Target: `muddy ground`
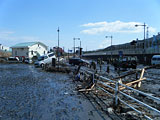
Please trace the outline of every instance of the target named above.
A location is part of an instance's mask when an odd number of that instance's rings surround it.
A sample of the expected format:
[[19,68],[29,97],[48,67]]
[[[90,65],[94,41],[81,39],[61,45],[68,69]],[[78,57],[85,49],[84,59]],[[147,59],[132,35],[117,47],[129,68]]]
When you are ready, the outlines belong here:
[[[115,119],[119,118],[114,115],[116,114],[111,114],[107,115],[107,106],[103,105],[101,106],[105,108],[103,112],[100,107],[95,105],[97,97],[90,99],[86,98],[86,95],[77,92],[76,87],[77,82],[73,82],[71,75],[62,73],[56,73],[46,72],[40,69],[41,68],[36,68],[32,65],[22,64],[0,64],[0,120],[38,120],[85,120],[92,120]],[[138,89],[155,97],[159,97],[160,89],[159,85],[160,83],[160,69],[150,69],[145,72],[144,76],[148,79],[142,81],[142,86]],[[117,71],[114,71],[114,67],[110,65],[110,74],[106,73],[107,64],[104,64],[101,72],[98,70],[102,75],[106,75],[110,78],[118,77]],[[138,96],[138,99],[158,109],[160,109],[159,107],[160,103],[157,103],[157,101],[152,101],[148,98],[144,98],[144,96]],[[134,111],[130,110],[120,114],[121,119],[129,119],[133,118],[127,113]],[[110,102],[114,100],[108,96],[104,98],[104,102],[110,106]],[[157,120],[159,119],[159,115],[158,117],[156,113],[153,118]],[[142,68],[145,66],[139,65],[138,68]],[[81,67],[84,69],[88,69],[89,68]],[[119,73],[123,75],[123,72]]]
[[85,120],[92,120],[111,119],[105,114],[100,114],[98,110],[81,94],[75,90],[75,85],[72,80],[68,74],[54,73],[45,72],[40,69],[38,69],[31,65],[21,64],[0,64],[0,120]]

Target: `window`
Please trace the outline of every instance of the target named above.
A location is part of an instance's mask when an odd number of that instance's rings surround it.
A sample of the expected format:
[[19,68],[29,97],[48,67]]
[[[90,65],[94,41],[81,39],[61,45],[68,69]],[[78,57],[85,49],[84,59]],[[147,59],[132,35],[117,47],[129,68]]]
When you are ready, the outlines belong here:
[[50,57],[54,56],[54,54],[52,53],[52,54],[47,55]]
[[38,61],[40,61],[44,60],[44,56],[40,56],[38,59]]
[[17,51],[15,51],[15,55],[17,55]]
[[49,57],[45,56],[44,55],[44,59],[47,59]]
[[31,52],[31,55],[33,55],[33,49]]
[[157,60],[157,58],[152,58],[152,60]]

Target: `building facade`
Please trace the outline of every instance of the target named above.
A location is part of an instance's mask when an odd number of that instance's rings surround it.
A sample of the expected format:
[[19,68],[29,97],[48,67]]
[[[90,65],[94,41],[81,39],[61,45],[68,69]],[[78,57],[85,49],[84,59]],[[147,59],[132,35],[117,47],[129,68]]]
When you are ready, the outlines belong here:
[[59,51],[58,51],[58,47],[56,46],[57,47],[53,47],[53,52],[57,54],[58,57],[58,52],[59,52],[59,56],[63,55],[64,51],[61,47],[59,47]]
[[44,44],[40,42],[27,42],[23,43],[20,43],[15,45],[11,47],[12,49],[12,56],[15,57],[24,58],[35,59],[40,56],[46,54],[47,54],[48,50],[47,46]]
[[105,60],[111,59],[115,59],[119,58],[121,52],[121,56],[136,56],[138,59],[139,63],[144,63],[149,64],[151,63],[151,59],[153,55],[160,55],[160,33],[157,34],[159,35],[153,35],[153,37],[145,39],[146,40],[134,40],[128,43],[116,45],[113,45],[101,50],[96,51],[84,54],[83,56],[86,57],[95,59],[98,58],[103,58]]
[[143,40],[133,40],[132,42],[118,45],[113,45],[106,48],[102,51],[95,52],[98,54],[105,53],[106,55],[110,55],[112,53],[114,55],[119,55],[119,52],[122,51],[124,55],[133,55],[137,54],[141,55],[146,54],[160,54],[160,34],[156,35],[153,35],[153,37]]

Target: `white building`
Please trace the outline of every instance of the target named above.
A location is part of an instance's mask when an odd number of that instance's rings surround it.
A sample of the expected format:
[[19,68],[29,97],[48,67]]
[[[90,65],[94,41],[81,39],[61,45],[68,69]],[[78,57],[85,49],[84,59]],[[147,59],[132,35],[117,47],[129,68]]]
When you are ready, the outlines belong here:
[[5,46],[4,47],[1,43],[0,45],[0,50],[5,51],[9,51],[9,47]]
[[15,45],[11,47],[12,49],[12,56],[15,57],[24,58],[35,59],[40,56],[46,54],[48,51],[48,49],[46,45],[40,42],[26,42],[24,43],[20,43]]

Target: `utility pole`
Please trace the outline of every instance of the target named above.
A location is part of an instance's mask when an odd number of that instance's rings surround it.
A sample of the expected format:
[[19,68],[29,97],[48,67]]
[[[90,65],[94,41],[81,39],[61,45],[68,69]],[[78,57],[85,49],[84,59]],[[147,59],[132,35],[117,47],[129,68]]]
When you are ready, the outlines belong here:
[[63,45],[63,51],[65,51],[65,47]]
[[145,23],[142,25],[135,25],[135,27],[142,26],[144,27],[144,54],[145,52],[146,46],[145,45],[146,41],[145,43],[145,30],[146,24]]
[[146,26],[144,22],[144,50],[145,48],[144,54],[146,50],[146,46],[145,33],[145,28]]
[[146,51],[145,53],[146,49],[146,45],[145,34],[145,30],[146,24],[145,23],[141,25],[137,25],[136,23],[135,27],[142,26],[144,27],[144,43],[143,54],[144,64],[146,64],[146,56],[145,55]]
[[81,43],[81,39],[80,41],[80,44],[79,53],[81,59],[82,52]]
[[59,68],[59,30],[60,32],[59,28],[59,26],[57,31],[58,33],[58,50],[57,48],[58,52],[57,50],[58,58],[58,70]]
[[149,27],[147,27],[147,31],[146,35],[147,41],[147,45],[149,48],[149,30],[148,32]]
[[[74,46],[74,58],[75,56],[75,41],[76,39],[79,40],[81,39],[79,38],[73,38]],[[81,44],[81,43],[80,42],[80,44]]]
[[110,36],[106,36],[106,38],[110,37],[111,39],[111,61],[112,59],[112,40],[113,36],[112,35]]
[[68,49],[68,61],[69,59],[69,47]]
[[74,51],[73,49],[74,53],[74,58],[75,56],[75,38],[73,38],[73,43],[74,41],[73,46],[73,47]]
[[147,33],[146,37],[148,40],[149,36],[149,30],[148,32],[149,27],[147,27]]

